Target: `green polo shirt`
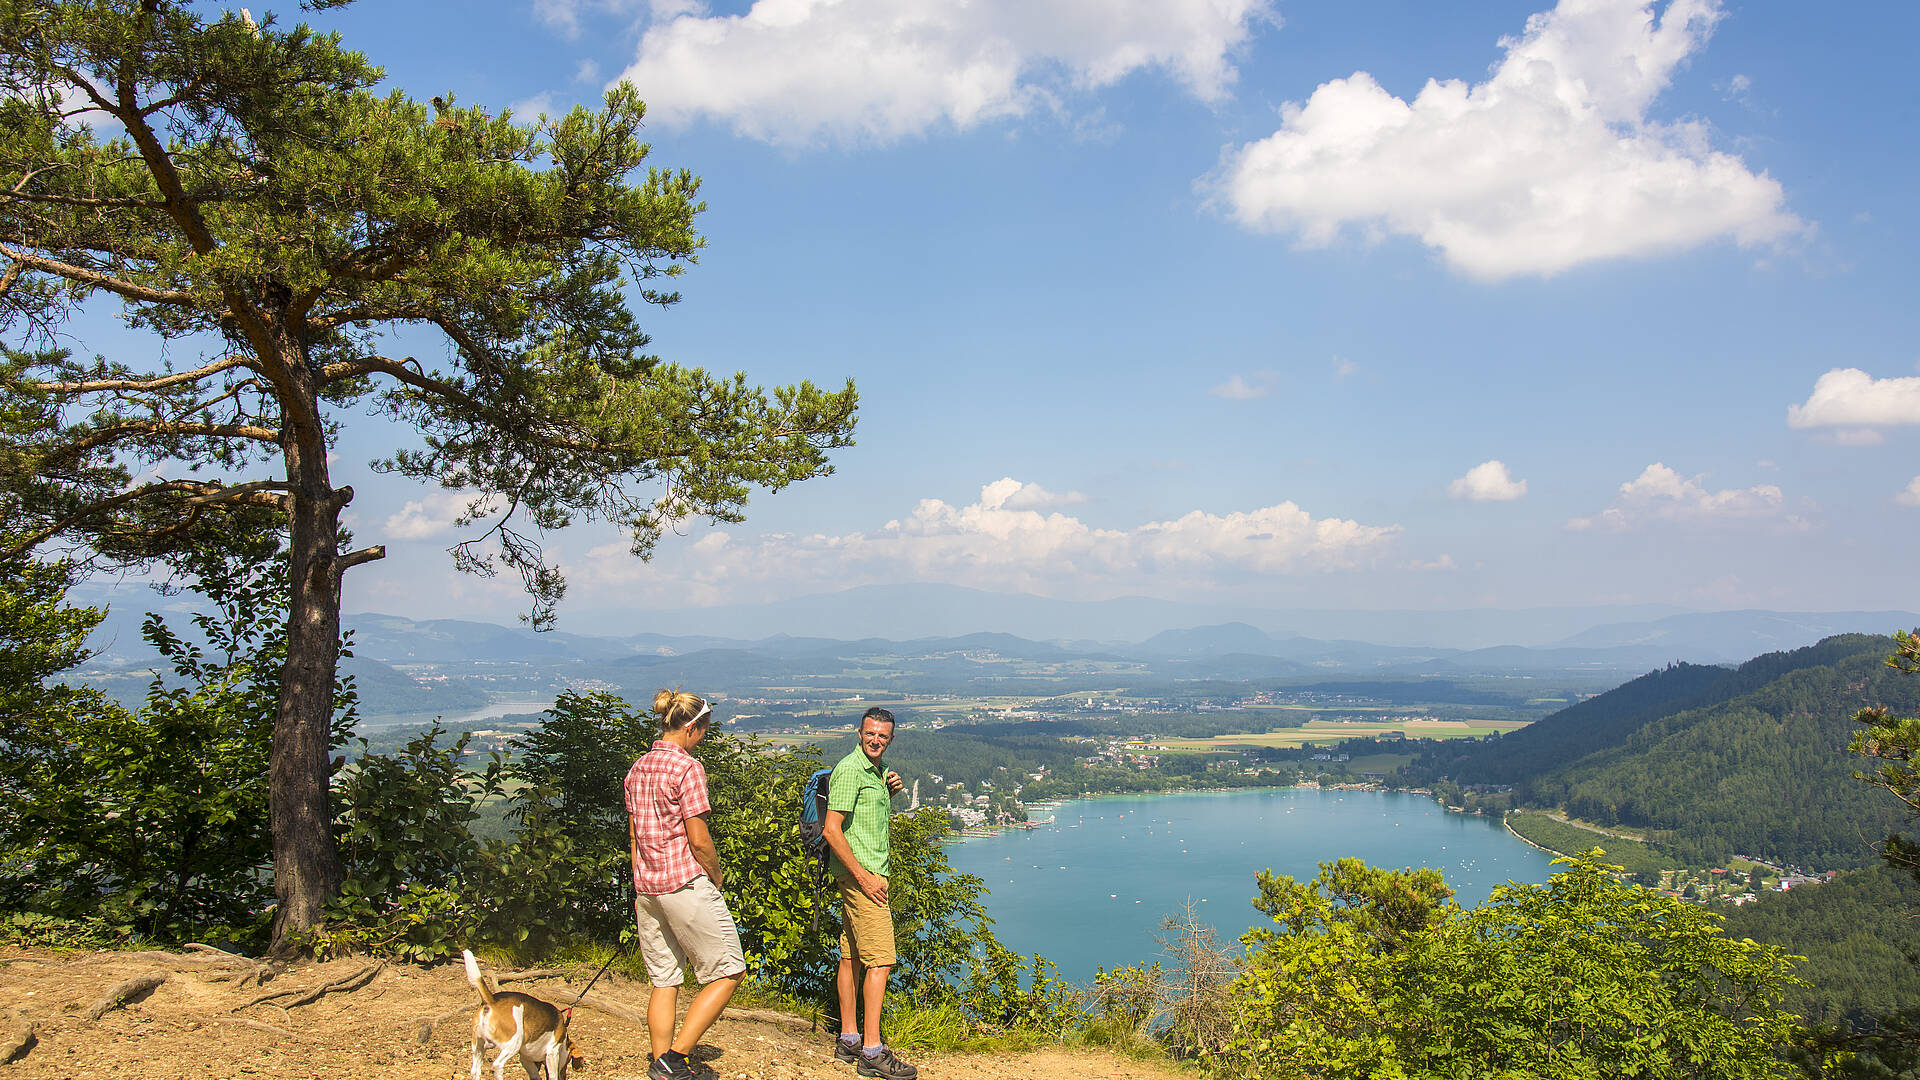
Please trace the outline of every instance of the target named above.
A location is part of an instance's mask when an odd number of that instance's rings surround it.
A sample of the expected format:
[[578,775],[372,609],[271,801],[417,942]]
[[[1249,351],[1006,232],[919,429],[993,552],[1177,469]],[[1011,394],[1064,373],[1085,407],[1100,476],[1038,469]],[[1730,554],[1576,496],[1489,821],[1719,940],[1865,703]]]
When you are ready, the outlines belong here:
[[[885,764],[871,761],[857,744],[855,749],[835,765],[829,781],[828,810],[850,812],[843,831],[853,856],[867,872],[886,877],[890,872],[889,841],[890,795],[885,780]],[[836,877],[851,876],[837,856],[830,856],[830,872]]]

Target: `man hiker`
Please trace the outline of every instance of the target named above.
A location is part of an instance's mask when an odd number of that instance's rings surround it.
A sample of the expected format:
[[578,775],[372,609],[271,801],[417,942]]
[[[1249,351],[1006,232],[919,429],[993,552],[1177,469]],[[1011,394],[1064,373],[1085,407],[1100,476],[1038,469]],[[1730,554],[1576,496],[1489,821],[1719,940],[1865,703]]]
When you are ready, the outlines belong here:
[[[902,790],[902,778],[885,768],[881,757],[893,738],[894,718],[888,710],[872,707],[861,718],[857,747],[833,767],[822,835],[830,851],[829,868],[838,886],[842,908],[841,956],[836,977],[842,1030],[834,1050],[835,1059],[856,1064],[858,1076],[895,1080],[915,1080],[918,1069],[898,1058],[881,1040],[881,1016],[887,981],[896,960],[893,925],[888,900],[890,798]],[[856,1022],[864,1004],[864,1027]]]
[[[648,1080],[694,1080],[687,1057],[743,980],[746,968],[736,926],[721,894],[722,872],[707,822],[710,806],[705,770],[689,752],[703,740],[711,726],[712,704],[692,694],[662,689],[653,702],[662,727],[661,737],[631,768],[624,782],[639,944],[653,987],[646,1012],[651,1051]],[[676,1036],[674,1028],[678,990],[689,967],[700,987]]]

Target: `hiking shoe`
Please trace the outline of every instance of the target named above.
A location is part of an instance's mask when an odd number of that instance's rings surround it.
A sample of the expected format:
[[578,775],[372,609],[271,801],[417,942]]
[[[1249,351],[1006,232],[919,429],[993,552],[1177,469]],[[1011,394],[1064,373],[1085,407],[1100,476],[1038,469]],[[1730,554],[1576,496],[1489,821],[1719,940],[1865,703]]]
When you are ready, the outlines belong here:
[[834,1042],[833,1056],[836,1061],[851,1064],[856,1064],[860,1061],[862,1054],[862,1047],[857,1044],[849,1044],[845,1040],[836,1038]]
[[868,1056],[862,1051],[856,1064],[857,1076],[872,1077],[882,1080],[917,1080],[917,1068],[899,1059],[890,1048],[883,1046],[876,1055]]
[[686,1064],[675,1067],[663,1056],[653,1060],[647,1072],[648,1080],[695,1080],[695,1075]]

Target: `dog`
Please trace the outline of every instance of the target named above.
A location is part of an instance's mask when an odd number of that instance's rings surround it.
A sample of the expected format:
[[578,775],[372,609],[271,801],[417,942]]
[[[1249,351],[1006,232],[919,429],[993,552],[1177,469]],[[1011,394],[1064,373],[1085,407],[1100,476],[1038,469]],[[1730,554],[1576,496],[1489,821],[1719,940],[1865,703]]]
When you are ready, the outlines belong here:
[[541,1080],[544,1067],[544,1080],[565,1080],[570,1067],[585,1068],[585,1062],[575,1052],[568,1034],[572,1010],[562,1010],[532,995],[511,991],[493,991],[488,985],[471,950],[462,950],[468,980],[480,996],[481,1004],[474,1016],[471,1075],[473,1080],[481,1080],[485,1050],[498,1049],[493,1062],[493,1080],[505,1080],[504,1070],[509,1059],[517,1055],[530,1080]]

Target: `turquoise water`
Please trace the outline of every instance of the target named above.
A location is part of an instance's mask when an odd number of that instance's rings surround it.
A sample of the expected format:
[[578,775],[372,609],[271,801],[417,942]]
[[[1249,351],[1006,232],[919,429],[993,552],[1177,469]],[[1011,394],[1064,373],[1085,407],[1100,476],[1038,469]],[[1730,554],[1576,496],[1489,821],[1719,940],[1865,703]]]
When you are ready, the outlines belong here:
[[1395,793],[1293,789],[1102,798],[1065,803],[1051,812],[1055,822],[1033,831],[1006,830],[948,847],[955,868],[982,877],[990,893],[986,903],[1000,941],[1018,953],[1043,953],[1069,981],[1090,981],[1094,970],[1160,959],[1161,920],[1189,899],[1226,944],[1264,917],[1250,906],[1261,869],[1306,880],[1317,874],[1317,863],[1351,856],[1382,867],[1432,866],[1441,870],[1463,906],[1476,905],[1504,881],[1542,882],[1550,872],[1550,857],[1509,835],[1497,820],[1444,812],[1430,797]]

